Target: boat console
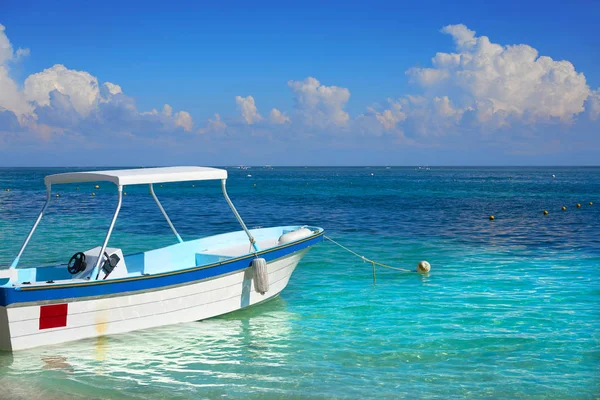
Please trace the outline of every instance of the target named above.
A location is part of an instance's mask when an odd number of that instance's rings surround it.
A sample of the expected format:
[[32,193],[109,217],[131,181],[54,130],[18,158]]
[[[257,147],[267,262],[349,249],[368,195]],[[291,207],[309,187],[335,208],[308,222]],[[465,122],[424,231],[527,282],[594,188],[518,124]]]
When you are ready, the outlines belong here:
[[[128,272],[123,254],[121,249],[106,247],[100,265],[98,280],[103,280],[109,278],[122,278],[128,276]],[[72,274],[73,279],[95,279],[90,276],[97,262],[101,247],[98,246],[81,253],[75,253],[69,262],[68,269]]]

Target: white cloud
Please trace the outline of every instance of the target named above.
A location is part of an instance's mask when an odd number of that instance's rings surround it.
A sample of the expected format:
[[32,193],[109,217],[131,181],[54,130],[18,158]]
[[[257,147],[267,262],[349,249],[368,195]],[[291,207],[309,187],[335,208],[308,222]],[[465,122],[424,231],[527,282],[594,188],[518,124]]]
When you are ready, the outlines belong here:
[[273,108],[270,113],[270,121],[274,124],[280,124],[291,123],[291,119],[286,115],[277,109]]
[[3,126],[14,126],[14,120],[18,121],[22,132],[30,133],[47,140],[52,138],[53,134],[70,135],[77,137],[93,136],[94,132],[102,132],[106,134],[117,132],[129,135],[149,136],[171,132],[181,129],[188,131],[193,130],[193,121],[191,115],[185,111],[174,113],[170,105],[165,104],[160,114],[156,111],[139,113],[132,97],[126,96],[119,85],[109,82],[99,85],[98,79],[87,72],[71,70],[62,65],[55,65],[26,78],[23,84],[23,90],[9,75],[9,64],[19,58],[29,54],[29,49],[19,49],[15,52],[5,33],[5,27],[0,24],[0,109]]
[[555,61],[549,57],[539,56],[537,50],[527,45],[516,45],[504,46],[493,43],[485,36],[476,36],[474,31],[461,24],[445,26],[441,31],[453,37],[458,53],[438,53],[432,60],[433,68],[414,68],[407,71],[408,75],[421,85],[429,96],[442,98],[445,96],[452,100],[462,111],[474,110],[480,123],[484,123],[497,118],[500,124],[505,124],[509,118],[517,119],[529,123],[553,119],[569,121],[584,110],[584,103],[590,92],[584,75],[577,72],[569,61]]
[[312,77],[308,77],[303,81],[288,81],[288,85],[294,93],[297,109],[306,124],[321,127],[325,127],[329,125],[342,126],[346,125],[350,118],[348,113],[343,110],[350,97],[350,91],[346,88],[322,85],[318,80]]
[[200,129],[199,128],[198,133],[202,134],[212,132],[222,131],[226,129],[227,127],[226,122],[222,121],[220,115],[216,113],[215,115],[214,113],[214,119],[209,119],[207,120],[205,128]]
[[[152,144],[175,137],[170,134],[183,132],[213,133],[215,145],[229,139],[236,143],[246,137],[285,142],[290,148],[308,135],[323,134],[331,135],[334,143],[357,147],[359,143],[379,143],[383,148],[393,142],[421,146],[437,146],[441,143],[464,145],[473,140],[490,140],[494,136],[500,140],[517,139],[515,143],[530,140],[535,129],[550,136],[546,129],[551,124],[556,125],[555,135],[571,131],[563,128],[586,120],[586,132],[594,132],[592,122],[600,118],[600,89],[592,91],[587,84],[584,75],[576,71],[571,63],[540,56],[534,48],[526,45],[499,45],[461,25],[450,25],[440,30],[453,38],[454,52],[440,52],[433,57],[430,68],[412,68],[406,74],[418,85],[419,95],[394,94],[395,98],[382,105],[374,105],[363,114],[353,117],[345,110],[350,98],[350,90],[344,87],[323,85],[314,77],[286,82],[295,100],[295,112],[274,108],[265,117],[270,123],[260,123],[263,119],[252,96],[236,96],[235,101],[243,118],[222,119],[219,113],[207,120],[202,129],[195,129],[192,116],[184,110],[175,111],[168,103],[147,112],[139,112],[134,99],[126,95],[118,84],[102,82],[88,72],[71,70],[62,65],[55,65],[27,78],[24,83],[14,81],[9,74],[19,58],[30,53],[27,49],[14,49],[0,24],[0,141],[2,145],[30,134],[31,138],[88,140],[95,146],[111,143],[111,139],[152,137]],[[182,143],[195,136],[179,135],[177,141]],[[361,135],[372,136],[364,141],[356,140]],[[349,140],[339,141],[340,133],[347,136]],[[210,141],[212,137],[205,137],[197,140]],[[498,131],[496,135],[488,135],[492,131]]]
[[174,116],[174,121],[176,126],[180,126],[181,127],[188,132],[192,130],[193,126],[193,122],[192,118],[188,112],[184,111],[178,111]]
[[68,69],[62,65],[56,65],[43,71],[29,76],[25,81],[24,86],[24,94],[29,101],[34,101],[40,105],[44,106],[50,104],[50,91],[57,90],[62,94],[69,96],[71,102],[76,111],[84,117],[88,115],[94,107],[99,95],[99,88],[97,78],[84,71],[77,71]]
[[28,114],[33,110],[32,106],[28,103],[26,98],[22,91],[19,90],[17,83],[12,80],[9,75],[8,69],[4,66],[0,64],[0,110],[4,109],[9,110],[15,113],[17,117],[21,119],[24,115]]
[[390,99],[387,99],[390,105],[390,109],[385,110],[382,112],[377,112],[372,110],[375,114],[377,121],[379,121],[385,130],[391,130],[395,129],[397,124],[404,121],[406,118],[406,114],[402,110],[402,105],[398,102],[394,102]]
[[456,131],[454,128],[460,123],[464,113],[471,109],[465,109],[457,108],[447,96],[438,97],[420,96],[406,96],[397,102],[401,104],[406,116],[406,118],[403,123],[404,128],[410,136],[423,138],[444,136]]
[[441,32],[452,36],[456,44],[459,49],[467,48],[471,48],[477,44],[477,40],[475,37],[476,32],[469,29],[463,24],[457,24],[455,25],[449,25],[442,28]]
[[15,53],[16,58],[19,59],[30,55],[30,49],[26,48],[26,49],[19,48]]
[[594,91],[593,90],[587,100],[588,104],[586,108],[588,112],[589,118],[592,120],[597,120],[600,116],[600,87]]
[[11,44],[5,32],[5,27],[0,23],[0,64],[4,64],[7,61],[13,59],[13,49]]
[[6,64],[9,61],[15,61],[30,54],[30,50],[27,48],[19,48],[14,52],[13,47],[5,32],[6,30],[4,25],[0,24],[0,65]]
[[[424,86],[430,86],[438,83],[449,77],[449,73],[447,71],[430,68],[413,68],[406,72],[411,78],[411,82],[415,82],[419,83]],[[437,54],[440,55],[440,53]]]
[[109,94],[114,95],[118,94],[123,93],[122,88],[118,85],[114,84],[110,82],[105,82],[103,85],[106,89]]
[[251,96],[243,97],[237,95],[235,99],[237,104],[241,111],[241,113],[244,118],[249,125],[253,124],[261,120],[262,120],[262,116],[258,113],[254,98]]
[[5,32],[5,27],[0,23],[0,110],[9,110],[15,113],[18,118],[22,118],[22,115],[29,113],[32,109],[24,95],[19,89],[18,85],[9,75],[9,71],[8,64],[12,61],[19,57],[29,53],[29,49],[19,49],[14,54],[12,45]]

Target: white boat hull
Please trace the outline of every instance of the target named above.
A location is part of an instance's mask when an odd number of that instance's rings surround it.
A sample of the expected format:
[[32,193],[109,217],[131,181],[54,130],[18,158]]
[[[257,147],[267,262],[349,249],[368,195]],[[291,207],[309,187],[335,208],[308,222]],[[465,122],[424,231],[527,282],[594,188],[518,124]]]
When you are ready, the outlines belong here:
[[263,295],[255,291],[252,268],[248,268],[223,275],[196,282],[129,294],[125,293],[106,297],[75,299],[72,303],[67,298],[68,306],[66,326],[40,330],[41,308],[46,302],[0,306],[0,345],[0,349],[11,351],[62,343],[75,340],[116,334],[154,327],[201,320],[231,312],[268,300],[278,295],[286,286],[296,266],[310,248],[306,248],[283,257],[268,262],[269,291]]

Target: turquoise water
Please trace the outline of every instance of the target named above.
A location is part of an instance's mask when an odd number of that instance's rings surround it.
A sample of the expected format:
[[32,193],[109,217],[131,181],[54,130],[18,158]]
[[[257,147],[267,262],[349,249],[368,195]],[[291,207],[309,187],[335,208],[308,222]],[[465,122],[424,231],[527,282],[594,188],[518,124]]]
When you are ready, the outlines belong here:
[[[314,247],[301,263],[281,296],[268,303],[210,320],[0,355],[0,398],[122,398],[126,399],[267,398],[598,398],[600,390],[600,168],[432,168],[429,172],[408,168],[254,168],[244,171],[230,168],[229,192],[249,227],[311,223],[325,228],[328,235],[367,257],[402,268],[414,269],[419,260],[428,260],[433,267],[429,277],[377,269],[377,284],[373,285],[371,267],[327,242]],[[73,253],[100,244],[115,206],[114,186],[103,184],[98,190],[89,185],[55,187],[59,194],[22,260],[22,265],[68,260]],[[0,266],[9,265],[44,201],[43,176],[63,170],[47,169],[0,169]],[[184,239],[239,229],[221,196],[218,183],[168,184],[155,190]],[[129,187],[111,245],[133,252],[173,243],[174,238],[145,188]]]

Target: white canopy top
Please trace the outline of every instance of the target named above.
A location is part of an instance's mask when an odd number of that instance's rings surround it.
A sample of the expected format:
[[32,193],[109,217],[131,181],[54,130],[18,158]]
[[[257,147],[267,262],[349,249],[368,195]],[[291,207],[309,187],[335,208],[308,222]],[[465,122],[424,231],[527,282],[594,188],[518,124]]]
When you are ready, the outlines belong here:
[[150,168],[98,171],[80,172],[65,173],[45,176],[45,185],[65,183],[108,181],[121,186],[143,184],[209,180],[218,180],[227,179],[227,171],[222,169],[204,167],[186,166],[174,167]]

